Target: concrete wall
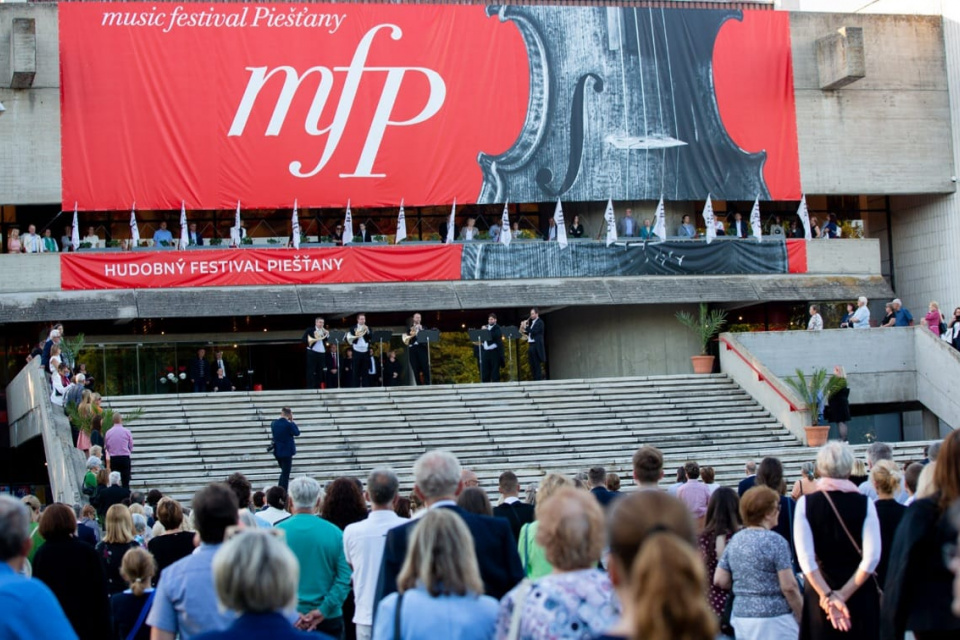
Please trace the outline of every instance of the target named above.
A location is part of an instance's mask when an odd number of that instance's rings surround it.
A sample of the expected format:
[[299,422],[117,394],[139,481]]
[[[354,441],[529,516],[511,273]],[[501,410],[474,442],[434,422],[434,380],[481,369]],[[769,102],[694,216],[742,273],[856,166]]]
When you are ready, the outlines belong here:
[[[956,419],[960,414],[960,398],[956,393],[956,376],[953,372],[960,372],[960,353],[956,349],[940,340],[929,331],[922,328],[914,332],[916,350],[917,384],[918,398],[935,416],[940,418],[951,428],[960,427],[960,422]],[[941,438],[940,427],[936,420],[929,422],[925,420],[924,438]]]
[[858,240],[846,239],[809,241],[807,247],[808,273],[819,274],[862,274],[881,275],[881,261],[880,240],[872,238]]
[[782,332],[764,332],[737,334],[737,340],[774,374],[779,377],[794,376],[797,367],[806,372],[822,367],[831,371],[836,364],[845,367],[851,390],[850,402],[854,404],[904,402],[917,401],[916,363],[913,328],[861,330],[838,329],[815,332],[800,331]]
[[[43,4],[0,4],[0,101],[6,110],[0,117],[0,204],[45,204],[61,202],[59,67],[57,7],[55,3]],[[10,62],[12,19],[21,17],[32,18],[36,20],[37,68],[32,89],[16,90],[9,89],[11,76]]]
[[[960,278],[957,273],[957,267],[960,263],[960,195],[953,194],[945,196],[920,196],[891,198],[893,251],[896,291],[915,315],[925,313],[929,302],[936,299],[941,305],[941,309],[950,315],[956,306],[960,306]],[[944,135],[951,134],[954,148],[960,148],[960,2],[944,2],[943,26],[949,87],[952,95],[953,105],[949,119],[945,119],[941,126]],[[960,163],[955,160],[952,166],[953,175],[960,175]]]
[[46,465],[54,501],[70,504],[81,502],[80,486],[85,469],[83,455],[72,440],[70,425],[61,408],[50,403],[50,386],[39,366],[25,366],[6,389],[7,407],[11,446],[16,447],[35,437],[43,437]]
[[692,305],[654,305],[639,307],[581,307],[556,310],[544,316],[547,329],[547,355],[551,378],[581,378],[588,374],[592,377],[680,374],[692,373],[690,356],[699,354],[699,344],[697,338],[677,322],[674,316],[676,312],[683,310],[696,314],[698,309]]
[[[952,139],[948,130],[951,117],[941,20],[936,16],[886,16],[880,15],[792,13],[790,17],[802,187],[806,193],[829,194],[873,193],[886,194],[946,193],[955,191]],[[837,91],[821,91],[818,75],[816,41],[845,26],[863,28],[866,77]]]

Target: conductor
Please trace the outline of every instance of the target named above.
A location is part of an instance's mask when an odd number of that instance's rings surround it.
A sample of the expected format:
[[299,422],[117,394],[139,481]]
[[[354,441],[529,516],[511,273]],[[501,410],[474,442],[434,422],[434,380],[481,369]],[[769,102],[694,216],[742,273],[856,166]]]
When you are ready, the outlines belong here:
[[292,410],[288,407],[283,407],[279,418],[272,422],[271,429],[274,455],[281,469],[278,485],[287,490],[292,466],[292,459],[296,453],[295,436],[300,436],[300,431],[293,419]]

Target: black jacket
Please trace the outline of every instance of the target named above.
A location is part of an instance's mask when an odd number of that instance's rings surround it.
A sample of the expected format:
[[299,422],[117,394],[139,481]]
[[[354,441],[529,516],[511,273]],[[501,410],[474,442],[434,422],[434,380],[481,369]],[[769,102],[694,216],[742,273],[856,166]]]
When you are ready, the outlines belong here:
[[505,503],[494,507],[493,510],[494,516],[508,521],[515,540],[519,540],[521,527],[525,524],[535,521],[535,506],[519,501],[509,504]]
[[[97,553],[94,548],[74,537],[47,540],[37,551],[33,563],[33,577],[42,581],[53,591],[71,624],[81,640],[99,640],[111,637],[110,614],[105,574]],[[15,615],[14,611],[3,615]]]

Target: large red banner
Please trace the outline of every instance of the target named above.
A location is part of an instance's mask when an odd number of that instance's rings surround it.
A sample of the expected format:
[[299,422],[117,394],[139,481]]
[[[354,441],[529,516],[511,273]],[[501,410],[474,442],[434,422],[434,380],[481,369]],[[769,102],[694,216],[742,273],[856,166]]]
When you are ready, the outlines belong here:
[[210,249],[175,251],[65,253],[61,255],[61,288],[67,290],[161,288],[254,285],[328,284],[356,282],[433,281],[460,280],[462,245],[435,245],[431,246],[319,248],[305,249]]
[[63,203],[84,210],[177,209],[182,201],[191,209],[290,207],[296,198],[302,206],[360,206],[433,205],[477,202],[632,199],[754,199],[798,199],[800,190],[788,14],[782,12],[638,9],[625,7],[553,7],[360,4],[160,3],[61,3],[60,16]]

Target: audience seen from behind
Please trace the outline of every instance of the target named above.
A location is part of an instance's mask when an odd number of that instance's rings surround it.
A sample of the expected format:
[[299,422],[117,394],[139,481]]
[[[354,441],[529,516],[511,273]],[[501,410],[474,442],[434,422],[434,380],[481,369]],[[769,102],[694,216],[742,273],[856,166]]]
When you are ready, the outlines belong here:
[[782,536],[790,544],[791,558],[795,555],[792,529],[794,517],[795,503],[791,497],[785,495],[786,485],[783,466],[780,460],[774,457],[767,457],[762,460],[757,469],[756,482],[755,486],[766,486],[776,492],[780,497],[778,519],[772,530]]
[[103,539],[96,545],[96,552],[100,559],[107,582],[107,589],[111,595],[123,591],[126,586],[124,581],[120,574],[123,557],[128,550],[139,546],[135,540],[135,535],[132,517],[129,508],[121,504],[115,504],[109,508],[106,514]]
[[[956,549],[959,527],[948,516],[948,509],[960,499],[960,431],[954,430],[943,441],[935,463],[928,464],[924,472],[933,467],[932,492],[924,498],[918,488],[917,498],[906,511],[896,532],[887,569],[880,632],[882,640],[899,640],[907,629],[912,631],[918,640],[933,638],[954,638],[960,636],[960,617],[951,612],[951,569],[957,570]],[[954,599],[954,613],[958,610]]]
[[494,515],[493,508],[485,491],[478,487],[468,487],[463,489],[457,498],[457,506],[464,510],[474,514],[493,517]]
[[875,572],[881,585],[883,585],[890,556],[894,535],[907,508],[895,501],[894,496],[899,493],[901,485],[901,474],[896,464],[888,460],[881,460],[872,467],[870,479],[879,497],[874,503],[878,518],[881,536],[881,556]]
[[193,553],[195,546],[195,533],[182,530],[184,518],[182,507],[176,500],[165,496],[158,503],[156,509],[156,519],[162,526],[164,530],[162,534],[154,537],[149,541],[147,548],[156,560],[157,566],[157,582],[161,577],[164,570],[175,562]]
[[740,502],[740,513],[745,527],[733,536],[721,557],[714,575],[714,585],[733,591],[733,601],[730,622],[739,640],[764,640],[770,638],[795,638],[798,634],[803,604],[793,567],[792,555],[788,544],[782,536],[772,531],[778,521],[782,496],[758,480],[758,484],[743,495]]
[[711,497],[707,510],[705,526],[698,538],[698,545],[707,573],[711,578],[709,593],[710,604],[723,626],[730,621],[723,619],[729,595],[729,590],[721,588],[712,582],[719,558],[723,555],[727,545],[734,534],[742,528],[742,521],[739,511],[739,498],[734,490],[726,487],[720,487]]
[[541,480],[537,495],[537,501],[534,509],[536,518],[531,522],[523,525],[518,538],[518,549],[525,578],[536,580],[551,573],[554,569],[547,559],[543,548],[537,541],[537,535],[543,504],[558,490],[565,487],[574,488],[574,482],[565,476],[555,473],[547,473]]
[[146,624],[152,627],[151,640],[173,640],[179,634],[180,640],[191,640],[201,633],[226,629],[233,621],[234,615],[218,610],[212,568],[214,555],[223,543],[226,530],[238,522],[238,505],[236,495],[226,484],[214,483],[196,492],[192,502],[192,518],[201,543],[196,551],[167,567],[158,586]]
[[794,535],[799,563],[805,577],[804,606],[801,625],[804,636],[811,639],[835,637],[835,630],[845,631],[849,638],[876,638],[879,633],[880,584],[874,573],[880,559],[881,550],[880,527],[873,501],[864,496],[849,479],[854,460],[853,452],[847,444],[834,441],[820,448],[817,457],[820,491],[801,497],[796,507]]
[[676,490],[676,496],[687,505],[698,525],[698,529],[702,529],[711,493],[710,488],[700,481],[700,465],[694,461],[688,461],[684,466],[686,482]]
[[214,556],[212,565],[213,581],[217,599],[222,609],[236,614],[236,619],[225,629],[209,631],[197,636],[197,640],[225,640],[256,639],[289,640],[310,638],[332,640],[330,636],[296,630],[285,614],[296,605],[300,569],[297,559],[280,537],[275,536],[271,530],[246,529],[234,535],[221,546]]
[[538,514],[537,542],[543,547],[546,559],[553,568],[553,572],[531,583],[523,582],[501,599],[497,623],[497,639],[518,638],[524,640],[567,637],[575,631],[576,635],[597,634],[610,627],[620,614],[611,583],[606,573],[597,568],[604,545],[604,516],[600,503],[587,493],[571,488],[561,488],[541,504]]
[[150,628],[144,623],[155,596],[155,591],[152,586],[153,579],[157,572],[156,562],[149,552],[141,548],[134,548],[127,551],[123,557],[120,574],[128,585],[127,589],[111,596],[110,601],[114,632],[119,639],[150,640]]
[[520,500],[519,498],[520,484],[516,474],[511,471],[502,472],[498,479],[498,490],[502,499],[502,503],[493,508],[493,515],[505,519],[509,522],[514,538],[519,541],[522,528],[526,524],[533,522],[535,515],[535,507]]
[[28,507],[23,503],[7,495],[0,495],[0,612],[0,636],[6,640],[32,640],[42,638],[61,640],[74,640],[78,638],[57,599],[43,581],[25,577],[24,573],[29,564],[27,557],[32,545],[30,533],[31,516]]
[[379,602],[373,633],[373,640],[418,640],[432,638],[455,638],[459,640],[486,640],[493,637],[498,609],[497,600],[484,594],[484,584],[481,579],[472,533],[453,509],[435,508],[419,519],[411,534],[407,553],[396,579],[396,592],[388,595]]
[[73,509],[65,504],[56,503],[46,507],[40,519],[39,530],[45,541],[44,545],[37,551],[33,564],[33,577],[45,583],[55,595],[79,638],[93,640],[110,637],[110,613],[108,607],[106,578],[97,553],[91,546],[75,537],[77,525]]
[[687,640],[713,640],[717,634],[717,621],[707,602],[706,593],[707,578],[702,560],[697,556],[695,526],[687,507],[677,499],[659,491],[639,491],[616,501],[609,511],[607,531],[609,552],[608,572],[621,606],[621,616],[603,634],[594,636],[601,640],[674,640],[680,638]]

